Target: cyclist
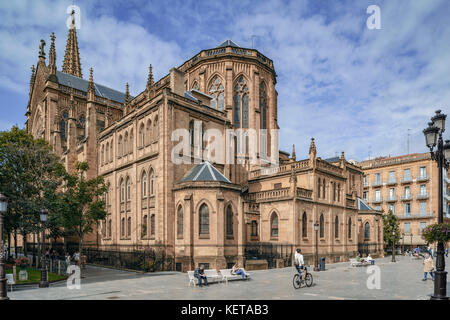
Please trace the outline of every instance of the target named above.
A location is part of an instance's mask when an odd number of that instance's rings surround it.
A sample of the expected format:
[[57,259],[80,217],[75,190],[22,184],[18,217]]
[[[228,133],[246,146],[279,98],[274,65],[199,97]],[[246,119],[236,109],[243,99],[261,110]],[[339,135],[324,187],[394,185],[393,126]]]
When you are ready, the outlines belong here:
[[302,271],[300,270],[304,269],[304,261],[302,253],[301,255],[301,250],[298,248],[297,247],[295,254],[294,265],[301,278],[302,278]]

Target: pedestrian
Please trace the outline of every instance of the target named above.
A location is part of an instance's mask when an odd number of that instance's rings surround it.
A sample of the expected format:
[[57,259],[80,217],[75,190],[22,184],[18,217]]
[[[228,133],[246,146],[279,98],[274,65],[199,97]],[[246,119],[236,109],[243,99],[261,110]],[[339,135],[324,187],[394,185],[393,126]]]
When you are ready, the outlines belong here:
[[194,277],[198,279],[198,283],[199,287],[202,287],[202,279],[206,287],[207,286],[208,286],[207,278],[204,272],[204,267],[205,266],[201,265],[199,267],[194,270]]
[[247,278],[247,275],[246,275],[244,270],[238,267],[238,264],[237,263],[232,267],[231,274],[240,275],[241,275],[243,280]]
[[423,263],[424,265],[424,279],[422,279],[422,281],[426,281],[427,279],[427,275],[428,273],[431,275],[433,282],[434,280],[434,276],[433,272],[434,268],[434,263],[432,257],[428,254],[426,254],[426,257]]
[[448,247],[445,252],[446,257],[448,257],[448,249],[449,251]]
[[79,252],[75,252],[73,256],[73,260],[74,260],[76,265],[79,266],[80,255]]

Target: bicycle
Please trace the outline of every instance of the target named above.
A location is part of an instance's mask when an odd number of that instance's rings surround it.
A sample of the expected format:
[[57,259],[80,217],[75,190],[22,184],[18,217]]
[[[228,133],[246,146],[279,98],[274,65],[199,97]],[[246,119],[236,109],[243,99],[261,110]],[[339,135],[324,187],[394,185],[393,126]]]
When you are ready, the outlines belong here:
[[303,274],[301,275],[298,273],[295,274],[293,278],[293,285],[295,289],[299,289],[304,283],[307,287],[311,287],[313,283],[313,278],[312,274],[308,272],[306,268],[305,269],[305,275],[303,278]]

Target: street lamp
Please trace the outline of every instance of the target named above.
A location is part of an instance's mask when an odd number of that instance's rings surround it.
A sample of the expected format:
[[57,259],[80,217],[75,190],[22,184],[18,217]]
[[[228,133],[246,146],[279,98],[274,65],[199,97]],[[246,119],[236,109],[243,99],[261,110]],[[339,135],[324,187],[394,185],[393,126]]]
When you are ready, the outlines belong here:
[[4,254],[3,249],[4,251],[3,240],[3,214],[5,214],[7,209],[7,198],[1,192],[0,194],[0,300],[10,300],[7,296],[7,281],[5,277],[5,273]]
[[42,257],[41,276],[41,280],[39,284],[40,289],[41,288],[45,288],[49,287],[48,279],[47,266],[45,254],[45,227],[47,219],[48,214],[48,210],[44,208],[42,208],[40,214],[40,220],[42,223],[43,228],[42,235]]
[[[443,168],[449,169],[450,153],[450,142],[447,140],[444,146],[444,144],[442,135],[445,130],[445,125],[446,115],[441,113],[441,110],[437,110],[435,116],[432,117],[428,127],[423,130],[427,146],[430,150],[431,158],[437,162],[438,168],[438,223],[443,223]],[[444,243],[438,240],[437,251],[436,266],[434,288],[434,293],[431,298],[433,300],[447,300],[450,298],[446,296],[447,271],[445,271],[444,248]]]
[[402,233],[402,252],[400,253],[404,254],[405,248],[404,247],[404,243],[405,233]]
[[315,260],[315,264],[314,271],[318,271],[320,270],[318,266],[319,262],[318,255],[318,236],[319,224],[316,222],[314,225],[315,235],[316,241]]
[[393,239],[392,237],[393,242],[392,255],[392,262],[396,262],[395,257],[395,239],[396,233],[394,229],[392,232]]

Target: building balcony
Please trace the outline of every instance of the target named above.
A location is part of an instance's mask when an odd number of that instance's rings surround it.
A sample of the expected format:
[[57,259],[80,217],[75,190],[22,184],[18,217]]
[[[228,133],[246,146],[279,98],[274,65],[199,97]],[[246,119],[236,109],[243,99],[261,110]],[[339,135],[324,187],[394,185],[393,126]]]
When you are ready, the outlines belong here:
[[374,198],[372,201],[372,203],[375,203],[373,204],[377,203],[381,203],[383,201],[382,198],[383,197],[377,197],[379,198]]
[[391,179],[386,182],[386,185],[396,185],[397,183],[397,179],[395,178],[393,179]]
[[418,176],[417,179],[418,182],[422,182],[430,180],[429,179],[429,177],[427,176]]
[[392,196],[388,196],[386,199],[387,202],[396,202],[398,200],[396,196],[394,195]]
[[412,182],[412,178],[410,177],[405,177],[401,179],[401,183],[403,184],[410,183]]
[[411,194],[407,194],[409,195],[405,195],[401,196],[401,200],[403,201],[407,201],[412,200],[412,198]]
[[372,187],[379,187],[383,185],[383,182],[381,181],[377,181],[373,183],[372,182]]
[[433,216],[431,213],[427,212],[423,213],[415,214],[406,214],[398,215],[396,216],[400,219],[419,219],[428,218],[432,218]]
[[418,200],[421,200],[428,199],[428,197],[429,197],[427,193],[423,193],[425,194],[420,194],[416,196],[417,201]]
[[364,188],[368,188],[369,187],[369,183],[368,182],[364,182],[363,185]]

